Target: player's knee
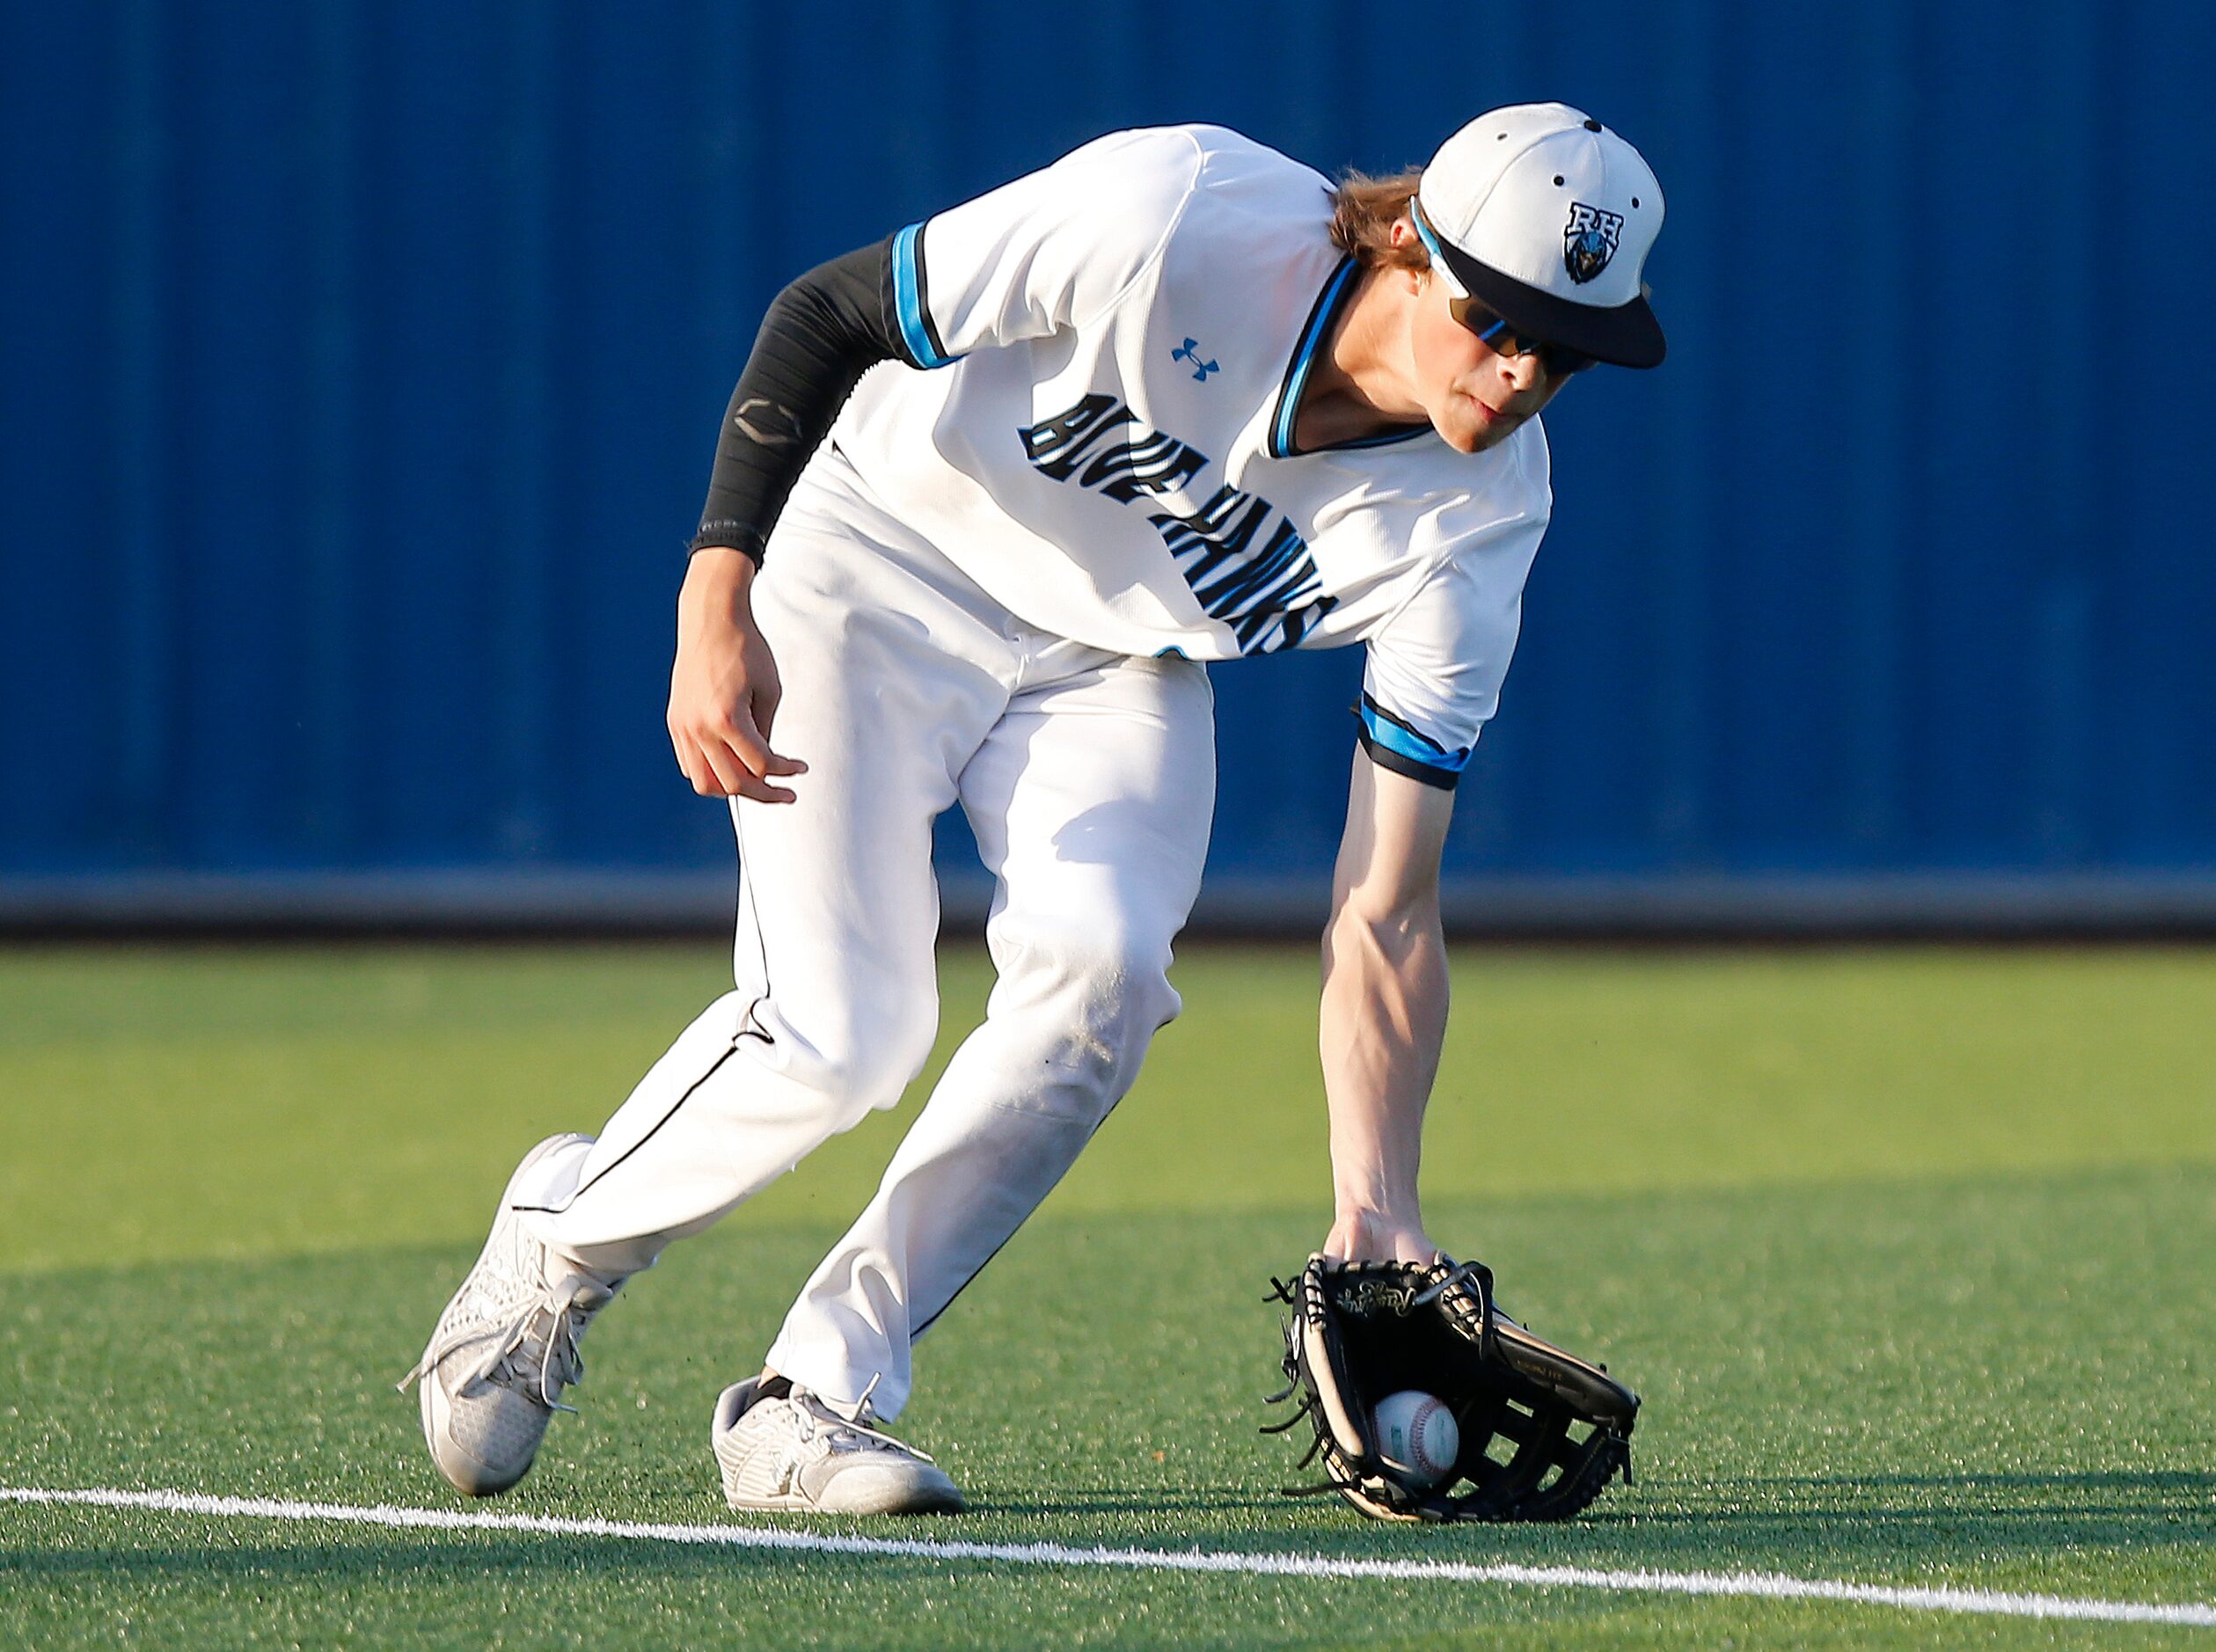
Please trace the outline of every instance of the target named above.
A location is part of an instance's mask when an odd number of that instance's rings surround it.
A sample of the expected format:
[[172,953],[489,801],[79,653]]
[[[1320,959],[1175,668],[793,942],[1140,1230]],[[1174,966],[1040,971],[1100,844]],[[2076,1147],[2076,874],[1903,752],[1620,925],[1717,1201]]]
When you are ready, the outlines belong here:
[[995,995],[995,1011],[1035,1017],[1035,1034],[1050,1081],[1041,1090],[1055,1110],[1104,1115],[1133,1081],[1152,1035],[1178,1013],[1182,1003],[1168,982],[1169,940],[1119,923],[1034,922],[1003,927],[994,937],[994,952],[1001,979]]
[[936,998],[931,994],[881,993],[855,993],[845,1003],[810,1005],[805,1012],[783,1015],[771,1032],[777,1064],[786,1075],[824,1096],[842,1115],[842,1125],[855,1122],[873,1109],[894,1106],[928,1057],[935,1037]]
[[929,1057],[935,1032],[935,1013],[928,1007],[908,1005],[899,1014],[871,1013],[859,1017],[845,1029],[836,1050],[837,1089],[859,1112],[894,1107]]

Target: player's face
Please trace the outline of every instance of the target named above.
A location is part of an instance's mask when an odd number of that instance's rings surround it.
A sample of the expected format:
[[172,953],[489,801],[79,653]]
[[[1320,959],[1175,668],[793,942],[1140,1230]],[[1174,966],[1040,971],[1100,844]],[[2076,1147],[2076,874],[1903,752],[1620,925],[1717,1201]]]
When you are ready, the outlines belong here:
[[1451,307],[1452,297],[1442,282],[1425,276],[1416,299],[1411,325],[1417,395],[1436,429],[1450,446],[1468,454],[1497,445],[1547,404],[1564,380],[1547,372],[1539,352],[1503,355],[1457,318]]

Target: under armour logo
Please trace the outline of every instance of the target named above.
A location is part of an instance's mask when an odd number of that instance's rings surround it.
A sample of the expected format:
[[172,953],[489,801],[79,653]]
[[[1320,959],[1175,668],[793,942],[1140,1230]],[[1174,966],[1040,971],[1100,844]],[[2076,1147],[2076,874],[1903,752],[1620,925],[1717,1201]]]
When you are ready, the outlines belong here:
[[1193,376],[1196,381],[1204,382],[1210,374],[1219,369],[1219,363],[1213,360],[1203,361],[1198,354],[1199,347],[1196,339],[1186,337],[1181,346],[1173,350],[1173,359],[1192,363],[1195,369]]

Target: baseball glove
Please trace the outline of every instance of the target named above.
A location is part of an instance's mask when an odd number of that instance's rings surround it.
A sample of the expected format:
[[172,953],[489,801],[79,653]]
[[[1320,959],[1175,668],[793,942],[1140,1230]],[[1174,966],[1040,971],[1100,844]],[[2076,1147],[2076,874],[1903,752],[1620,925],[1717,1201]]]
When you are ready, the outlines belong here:
[[[1293,1414],[1262,1431],[1277,1434],[1310,1421],[1316,1436],[1300,1465],[1320,1459],[1326,1482],[1290,1492],[1296,1496],[1335,1490],[1365,1515],[1388,1520],[1556,1520],[1570,1517],[1590,1505],[1619,1470],[1631,1481],[1629,1440],[1641,1400],[1605,1372],[1534,1335],[1494,1306],[1490,1270],[1478,1263],[1329,1262],[1319,1255],[1291,1283],[1273,1278],[1274,1297],[1292,1308],[1284,1327],[1286,1387],[1270,1403],[1299,1399]],[[1452,1472],[1436,1487],[1415,1487],[1394,1476],[1379,1454],[1372,1409],[1386,1396],[1413,1389],[1444,1400],[1459,1425],[1459,1445]]]

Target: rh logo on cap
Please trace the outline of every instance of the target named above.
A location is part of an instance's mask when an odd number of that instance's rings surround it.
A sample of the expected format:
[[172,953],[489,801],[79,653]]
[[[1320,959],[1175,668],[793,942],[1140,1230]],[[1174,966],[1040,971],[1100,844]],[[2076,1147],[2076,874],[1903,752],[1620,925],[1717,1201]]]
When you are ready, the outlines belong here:
[[1581,284],[1592,281],[1605,270],[1617,247],[1624,220],[1621,215],[1573,201],[1564,233],[1564,263],[1572,281]]

